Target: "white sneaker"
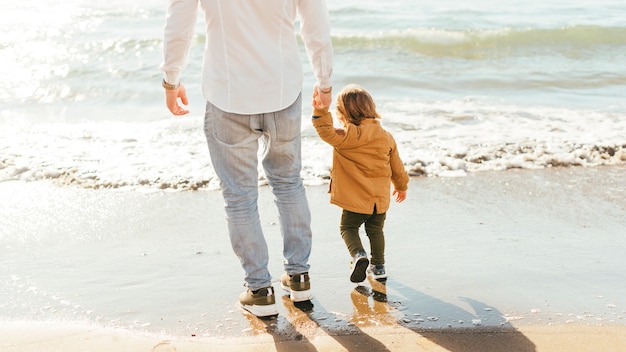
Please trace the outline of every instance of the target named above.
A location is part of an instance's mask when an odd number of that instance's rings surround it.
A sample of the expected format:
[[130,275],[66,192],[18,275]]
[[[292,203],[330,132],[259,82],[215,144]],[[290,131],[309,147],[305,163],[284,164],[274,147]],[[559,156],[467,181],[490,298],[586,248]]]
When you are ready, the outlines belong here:
[[368,275],[372,278],[376,280],[379,279],[387,278],[387,276],[384,264],[376,264],[378,265],[371,264],[373,265],[369,265],[369,267],[367,270]]
[[350,280],[351,282],[358,283],[362,282],[367,278],[366,271],[368,269],[369,261],[367,255],[364,251],[359,251],[353,258],[351,267],[352,269]]

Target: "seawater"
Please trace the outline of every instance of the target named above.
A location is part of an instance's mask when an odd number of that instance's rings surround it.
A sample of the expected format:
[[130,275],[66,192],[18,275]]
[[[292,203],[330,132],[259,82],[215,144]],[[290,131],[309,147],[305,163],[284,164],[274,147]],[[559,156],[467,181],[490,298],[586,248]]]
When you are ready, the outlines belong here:
[[[400,0],[384,1],[328,0],[335,53],[335,91],[349,83],[357,83],[370,90],[383,117],[382,124],[395,136],[407,170],[414,176],[462,176],[476,171],[561,166],[613,165],[626,163],[626,25],[626,5],[620,0],[527,1],[523,2],[483,0],[471,1]],[[203,22],[198,22],[189,64],[183,76],[191,100],[189,116],[172,118],[165,107],[159,68],[166,3],[158,0],[90,2],[85,0],[41,1],[27,0],[4,5],[0,18],[0,128],[0,181],[53,179],[56,183],[86,187],[113,187],[187,189],[218,188],[202,131],[204,102],[199,92],[202,50],[204,41]],[[301,54],[306,76],[303,88],[303,176],[307,184],[322,184],[328,180],[331,151],[316,135],[309,122],[312,75],[303,47]]]

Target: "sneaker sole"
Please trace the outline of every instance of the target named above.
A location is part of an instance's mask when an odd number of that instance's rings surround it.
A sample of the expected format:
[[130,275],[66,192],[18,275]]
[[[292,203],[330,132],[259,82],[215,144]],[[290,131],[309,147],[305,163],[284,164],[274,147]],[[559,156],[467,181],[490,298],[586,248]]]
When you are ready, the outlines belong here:
[[350,281],[354,283],[358,283],[363,282],[366,278],[366,271],[369,265],[369,260],[366,258],[362,257],[360,258],[359,258],[355,264],[350,277]]
[[240,307],[258,317],[265,317],[278,315],[278,312],[276,304],[266,305],[245,305],[240,302]]
[[286,293],[287,291],[292,302],[301,302],[305,301],[310,300],[312,299],[312,295],[310,291],[311,290],[296,291],[291,289],[290,287],[286,286],[281,282],[281,286]]

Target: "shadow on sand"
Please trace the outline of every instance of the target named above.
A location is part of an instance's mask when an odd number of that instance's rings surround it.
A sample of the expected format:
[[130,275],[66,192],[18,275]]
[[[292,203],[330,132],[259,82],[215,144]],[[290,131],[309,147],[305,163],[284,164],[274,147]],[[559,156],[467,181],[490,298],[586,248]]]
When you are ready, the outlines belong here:
[[[528,352],[536,351],[535,345],[531,341],[509,324],[495,308],[469,298],[459,298],[472,308],[473,313],[451,304],[419,292],[396,281],[370,280],[370,286],[360,285],[351,291],[350,297],[354,307],[352,315],[345,315],[335,312],[328,312],[318,301],[291,302],[287,296],[282,297],[283,304],[287,309],[288,315],[265,319],[248,316],[251,324],[257,331],[269,334],[274,340],[277,351],[319,351],[311,341],[317,337],[327,335],[335,341],[335,347],[329,346],[331,350],[382,352],[394,351],[390,345],[396,335],[392,333],[385,338],[385,343],[368,333],[370,327],[392,331],[404,331],[416,334],[416,340],[425,339],[451,352],[467,352],[477,351],[486,352],[505,351]],[[387,296],[387,285],[402,296]],[[416,341],[414,348],[420,350]]]
[[[325,351],[325,349],[319,349],[311,343],[309,339],[325,335],[331,336],[338,345],[330,348],[334,351],[342,348],[348,351],[389,352],[383,343],[356,328],[350,328],[351,324],[344,320],[338,319],[328,322],[326,317],[333,314],[323,309],[320,304],[309,301],[299,302],[292,302],[287,296],[283,296],[282,301],[288,312],[288,317],[279,316],[268,318],[258,318],[244,312],[254,330],[258,332],[264,332],[272,336],[277,351],[304,351]],[[259,329],[260,325],[264,328]]]
[[[450,351],[479,351],[486,352],[505,351],[528,352],[536,351],[535,344],[510,324],[496,308],[470,298],[459,297],[460,300],[467,303],[474,312],[470,312],[455,305],[425,294],[394,280],[388,282],[372,282],[373,292],[379,291],[381,295],[391,310],[399,313],[397,317],[399,324],[411,330],[434,343]],[[397,297],[387,298],[386,291],[388,285],[401,294],[403,298]],[[373,299],[377,297],[372,293]]]

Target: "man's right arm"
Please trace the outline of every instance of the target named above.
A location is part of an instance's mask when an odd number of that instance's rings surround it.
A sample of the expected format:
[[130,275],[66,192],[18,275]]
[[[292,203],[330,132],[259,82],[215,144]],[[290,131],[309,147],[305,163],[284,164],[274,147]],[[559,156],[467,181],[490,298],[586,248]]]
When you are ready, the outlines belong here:
[[182,72],[186,65],[194,33],[198,9],[198,0],[170,0],[167,15],[164,31],[163,54],[163,61],[160,68],[163,72],[163,76],[164,86],[169,85],[178,86],[177,89],[171,90],[166,89],[166,103],[171,111],[176,114],[187,113],[178,104],[172,105],[172,96],[176,101],[179,97],[186,105],[187,101],[184,87],[180,86],[180,79]]

